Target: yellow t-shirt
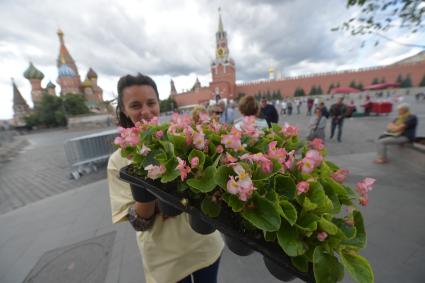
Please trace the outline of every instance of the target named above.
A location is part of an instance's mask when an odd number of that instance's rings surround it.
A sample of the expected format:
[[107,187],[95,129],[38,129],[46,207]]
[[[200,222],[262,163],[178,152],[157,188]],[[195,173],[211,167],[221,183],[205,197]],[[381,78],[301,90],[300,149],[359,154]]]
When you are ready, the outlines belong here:
[[[174,283],[184,278],[195,271],[213,264],[220,256],[224,246],[220,233],[217,231],[208,235],[201,235],[192,230],[189,224],[188,213],[183,213],[175,217],[164,219],[158,214],[153,226],[150,230],[143,232],[136,232],[138,245],[143,259],[144,270],[147,283]],[[120,168],[128,165],[132,162],[121,157],[121,153],[119,149],[110,156],[107,169],[109,189],[113,224],[127,220],[127,213],[128,209],[134,202],[129,184],[120,180],[118,177]]]

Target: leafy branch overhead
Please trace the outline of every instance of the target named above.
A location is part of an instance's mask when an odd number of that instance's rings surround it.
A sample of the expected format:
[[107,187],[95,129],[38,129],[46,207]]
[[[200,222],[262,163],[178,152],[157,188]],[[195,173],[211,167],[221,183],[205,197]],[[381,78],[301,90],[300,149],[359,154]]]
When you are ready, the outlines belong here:
[[425,11],[425,2],[422,0],[347,0],[347,9],[359,9],[359,13],[355,16],[342,23],[342,24],[332,29],[334,31],[347,31],[354,35],[361,35],[384,32],[394,29],[402,29],[414,33],[424,31],[424,26],[423,22]]

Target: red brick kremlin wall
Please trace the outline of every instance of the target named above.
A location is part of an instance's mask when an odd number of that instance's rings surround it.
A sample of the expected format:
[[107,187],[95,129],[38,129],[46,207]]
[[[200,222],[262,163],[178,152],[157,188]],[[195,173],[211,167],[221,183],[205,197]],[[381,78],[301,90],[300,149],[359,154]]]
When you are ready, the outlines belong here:
[[412,85],[417,87],[425,73],[425,61],[422,62],[399,65],[391,65],[383,67],[379,67],[364,69],[346,71],[320,74],[315,74],[290,78],[286,78],[281,80],[270,80],[266,81],[249,83],[237,85],[236,95],[239,93],[244,93],[247,95],[255,95],[259,92],[265,92],[268,90],[272,93],[275,91],[280,90],[282,96],[293,96],[297,87],[301,87],[308,94],[313,85],[320,85],[323,91],[326,93],[332,83],[335,85],[339,82],[341,86],[349,86],[354,79],[357,84],[361,83],[365,86],[370,85],[374,78],[378,78],[380,82],[383,77],[387,83],[395,83],[400,73],[404,79],[407,75],[411,75]]
[[[335,85],[339,82],[340,86],[348,86],[354,79],[357,84],[361,83],[365,86],[370,85],[375,78],[383,79],[388,83],[392,83],[396,82],[398,76],[402,75],[403,79],[410,74],[413,86],[418,86],[422,78],[425,74],[425,61],[414,63],[389,65],[387,66],[327,73],[306,75],[305,76],[291,77],[278,80],[269,80],[258,82],[251,82],[235,85],[233,96],[228,98],[236,98],[239,92],[248,95],[255,95],[260,92],[264,93],[268,91],[273,92],[279,90],[284,97],[293,96],[296,88],[301,87],[308,94],[313,85],[317,86],[320,85],[325,94],[332,83]],[[198,90],[191,92],[180,93],[173,96],[178,106],[182,106],[196,104],[201,104],[205,103],[212,98],[214,89],[214,82],[210,82],[212,86],[207,87],[203,87]],[[222,96],[227,97],[227,95]]]

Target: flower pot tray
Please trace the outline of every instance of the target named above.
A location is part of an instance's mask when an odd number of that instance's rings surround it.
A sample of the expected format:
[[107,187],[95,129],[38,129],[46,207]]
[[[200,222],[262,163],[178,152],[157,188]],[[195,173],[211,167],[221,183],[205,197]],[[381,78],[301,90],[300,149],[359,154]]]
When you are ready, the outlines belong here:
[[224,210],[217,218],[210,218],[204,214],[201,210],[193,205],[190,201],[185,205],[182,204],[183,195],[179,195],[174,189],[170,194],[169,183],[164,184],[157,180],[145,179],[142,177],[132,175],[129,171],[130,165],[120,169],[120,179],[128,183],[142,186],[152,194],[162,201],[181,210],[201,219],[229,237],[238,239],[250,248],[262,254],[263,256],[279,265],[290,274],[306,282],[315,282],[312,268],[310,265],[308,274],[301,272],[292,265],[289,257],[282,250],[277,243],[269,242],[265,241],[261,234],[255,235],[251,233],[243,233],[229,223],[228,219],[228,215],[225,215]]

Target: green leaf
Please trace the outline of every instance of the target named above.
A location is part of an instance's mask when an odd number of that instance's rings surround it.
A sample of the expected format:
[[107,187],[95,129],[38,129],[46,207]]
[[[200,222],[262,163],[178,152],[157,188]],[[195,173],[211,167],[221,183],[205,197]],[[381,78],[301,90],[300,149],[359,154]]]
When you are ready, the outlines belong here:
[[337,234],[338,230],[338,227],[333,223],[322,217],[318,222],[320,230],[323,231],[324,231],[330,235],[334,235]]
[[220,202],[213,200],[211,196],[206,196],[203,200],[201,204],[201,209],[204,214],[211,218],[215,218],[216,217],[220,214],[221,208]]
[[374,283],[374,275],[370,263],[363,257],[354,253],[354,251],[349,251],[343,250],[340,254],[341,259],[344,266],[348,271],[351,276],[356,282],[361,283]]
[[335,192],[338,196],[341,196],[346,197],[347,195],[347,191],[343,188],[345,187],[331,178],[327,177],[320,180],[320,181],[323,186],[324,187]]
[[195,168],[202,171],[204,165],[205,159],[205,154],[203,152],[196,149],[193,149],[190,153],[188,157],[189,163],[194,157],[198,157],[199,159],[199,165]]
[[312,182],[311,184],[310,182],[310,189],[308,193],[307,193],[310,199],[313,203],[317,204],[317,208],[314,210],[318,213],[329,213],[333,210],[333,206],[332,202],[327,196],[323,188],[320,183],[316,182]]
[[231,207],[233,212],[241,212],[244,206],[246,204],[242,201],[235,195],[229,193],[225,193],[223,196],[223,200],[226,202],[229,207]]
[[175,157],[174,149],[174,145],[171,142],[167,141],[159,141],[162,146],[167,154],[168,157]]
[[353,246],[359,248],[364,248],[366,244],[366,235],[365,231],[363,218],[360,212],[358,211],[354,211],[353,213],[353,217],[354,223],[356,230],[356,236],[352,239],[343,241],[342,244],[345,245]]
[[289,256],[293,257],[303,255],[307,249],[307,245],[303,242],[299,233],[296,227],[291,227],[286,221],[282,221],[282,224],[278,232],[277,231],[278,242],[280,246],[285,252]]
[[216,182],[215,184],[214,177],[216,172],[216,168],[214,166],[210,166],[208,167],[207,167],[199,178],[192,178],[187,180],[187,184],[191,187],[203,193],[206,193],[212,191],[216,186]]
[[281,223],[281,218],[273,203],[269,201],[265,198],[261,196],[254,192],[252,199],[252,204],[253,208],[247,208],[241,212],[242,217],[247,220],[257,228],[262,230],[271,232],[279,230]]
[[162,175],[161,180],[162,183],[166,183],[170,182],[174,180],[179,176],[180,176],[180,173],[176,168],[178,164],[178,162],[176,158],[170,158],[165,164],[166,172]]
[[318,205],[314,203],[307,197],[306,196],[303,200],[302,206],[303,204],[303,211],[306,212],[312,211],[316,209]]
[[289,223],[292,226],[296,223],[297,219],[297,211],[295,207],[288,201],[283,199],[282,198],[279,202],[280,206],[282,209],[282,217],[284,217]]
[[328,186],[324,186],[324,189],[326,194],[332,202],[333,208],[334,209],[330,212],[333,214],[338,214],[341,210],[341,203],[338,197],[338,196],[333,189],[329,188]]
[[317,283],[330,283],[337,282],[343,279],[344,275],[344,268],[335,256],[332,254],[327,253],[324,249],[319,246],[315,248],[313,256],[313,266],[314,276]]
[[252,180],[261,180],[266,179],[274,175],[275,174],[280,170],[282,166],[277,160],[273,159],[271,159],[273,166],[272,172],[268,173],[263,171],[261,168],[262,167],[258,165],[256,170],[255,171],[252,176]]
[[219,186],[224,190],[227,191],[227,183],[231,175],[236,175],[232,168],[223,165],[223,166],[218,167],[214,179],[215,179],[215,183]]
[[274,181],[274,189],[279,195],[284,196],[291,200],[295,197],[296,191],[296,185],[294,181],[290,176],[279,174],[275,176]]
[[307,257],[303,255],[304,256],[291,257],[291,262],[299,271],[303,272],[307,272],[308,270],[308,259]]
[[302,216],[299,219],[296,225],[295,226],[304,232],[304,234],[308,237],[310,237],[313,232],[317,230],[317,223],[320,219],[320,217],[316,215],[311,213],[307,213]]
[[190,147],[191,146],[186,143],[186,137],[182,135],[173,135],[168,133],[167,135],[169,140],[173,145],[174,151],[179,155],[185,156]]
[[338,227],[343,238],[344,239],[346,240],[354,238],[354,237],[356,234],[356,229],[354,225],[350,225],[345,223],[343,219],[338,219],[336,218],[332,220],[334,224]]
[[338,166],[332,162],[327,160],[325,161],[324,161],[329,168],[333,171],[337,171],[339,168],[340,170],[339,166]]

